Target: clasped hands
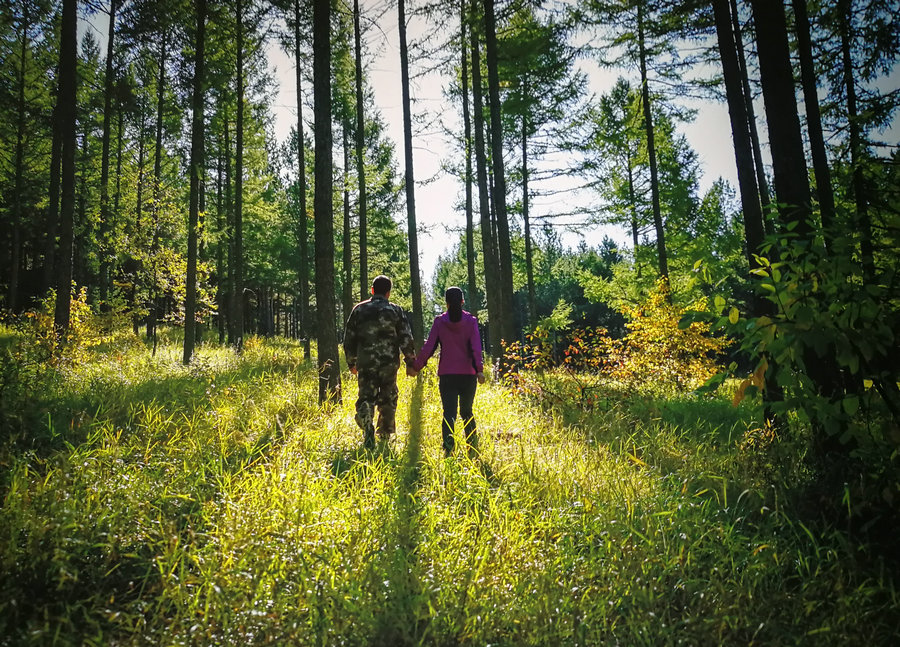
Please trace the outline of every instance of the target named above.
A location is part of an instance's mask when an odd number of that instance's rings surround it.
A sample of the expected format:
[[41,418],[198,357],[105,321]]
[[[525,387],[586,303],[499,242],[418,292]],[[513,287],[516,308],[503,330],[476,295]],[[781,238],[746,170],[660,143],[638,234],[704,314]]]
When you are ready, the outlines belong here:
[[[412,377],[416,377],[420,371],[413,368],[407,365],[406,370],[407,376]],[[476,376],[479,384],[484,384],[486,380],[485,376],[483,372],[479,372]]]

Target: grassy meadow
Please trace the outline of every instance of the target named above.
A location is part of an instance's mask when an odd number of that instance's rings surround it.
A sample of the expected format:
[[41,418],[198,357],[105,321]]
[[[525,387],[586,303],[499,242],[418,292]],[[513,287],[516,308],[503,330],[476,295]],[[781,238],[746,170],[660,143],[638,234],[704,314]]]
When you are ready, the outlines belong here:
[[[319,407],[315,366],[304,361],[300,345],[286,340],[249,339],[243,353],[203,344],[193,365],[183,366],[177,337],[162,341],[154,357],[142,342],[124,334],[110,337],[74,360],[45,367],[23,355],[4,364],[0,449],[0,645],[888,645],[900,632],[900,601],[891,569],[837,525],[815,524],[789,503],[788,492],[806,479],[798,454],[764,448],[749,405],[734,409],[726,399],[683,396],[656,401],[623,394],[592,414],[548,410],[492,381],[480,388],[475,402],[481,455],[467,456],[458,422],[458,453],[445,460],[440,444],[440,405],[433,366],[419,378],[399,377],[398,434],[368,453],[352,417],[357,385],[346,371],[342,404]],[[19,332],[2,328],[0,349],[15,349]]]

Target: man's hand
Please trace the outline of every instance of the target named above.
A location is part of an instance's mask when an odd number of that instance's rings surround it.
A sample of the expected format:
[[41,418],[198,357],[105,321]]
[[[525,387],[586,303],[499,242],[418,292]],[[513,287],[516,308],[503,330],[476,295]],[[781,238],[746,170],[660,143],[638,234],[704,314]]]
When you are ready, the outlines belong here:
[[409,366],[406,367],[406,372],[407,376],[412,377],[416,377],[419,371],[418,371],[413,368]]
[[479,384],[484,384],[486,380],[485,376],[483,372],[479,372],[476,376]]
[[358,374],[358,370],[356,366],[352,366],[349,370],[350,370],[351,374],[356,375]]

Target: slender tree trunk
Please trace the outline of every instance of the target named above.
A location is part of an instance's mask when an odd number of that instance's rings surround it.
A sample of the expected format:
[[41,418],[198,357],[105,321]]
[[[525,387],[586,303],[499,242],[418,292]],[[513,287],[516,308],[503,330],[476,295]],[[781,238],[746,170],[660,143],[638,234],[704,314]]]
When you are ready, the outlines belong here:
[[641,277],[641,273],[642,265],[639,261],[638,257],[639,245],[639,228],[635,189],[633,173],[633,163],[630,151],[626,155],[626,163],[628,186],[630,210],[631,210],[631,228],[634,258],[637,279]]
[[26,117],[25,113],[26,105],[25,97],[26,73],[30,20],[27,3],[23,3],[22,28],[19,68],[17,83],[17,114],[15,158],[14,165],[14,188],[11,213],[12,217],[12,246],[10,258],[8,293],[8,309],[14,313],[18,310],[19,273],[21,263],[22,235],[22,214],[24,171],[24,158]]
[[110,238],[111,234],[109,200],[109,178],[110,144],[112,124],[112,99],[114,84],[114,68],[113,64],[115,31],[115,22],[118,0],[110,0],[105,73],[104,109],[103,114],[100,191],[100,224],[98,246],[98,251],[100,258],[100,291],[101,307],[108,309],[108,304],[110,281]]
[[489,328],[486,347],[490,353],[492,346],[495,335],[499,339],[501,333],[500,328],[503,315],[498,290],[500,285],[498,265],[494,247],[486,157],[485,130],[482,91],[481,62],[478,34],[474,27],[474,20],[470,35],[471,41],[473,105],[476,170],[479,192],[479,205],[484,273],[485,294],[487,303]]
[[492,167],[494,179],[494,201],[498,235],[497,242],[500,277],[499,295],[504,316],[501,322],[500,331],[501,341],[512,343],[518,339],[518,332],[513,294],[512,257],[506,199],[507,188],[503,157],[503,144],[499,87],[498,58],[496,36],[496,23],[494,11],[494,0],[483,0],[484,10],[485,38],[491,125],[492,157]]
[[226,262],[227,270],[226,311],[228,342],[230,346],[237,347],[238,334],[236,320],[237,308],[234,304],[236,291],[235,287],[235,251],[234,232],[235,228],[234,205],[234,176],[232,163],[231,132],[227,106],[225,112],[224,134],[225,144],[225,200],[227,256]]
[[234,206],[234,290],[232,303],[235,333],[233,343],[238,350],[242,349],[244,330],[245,307],[244,288],[243,237],[243,144],[244,110],[244,45],[243,0],[237,0],[236,7],[236,94],[237,108],[235,142],[235,183]]
[[50,172],[48,192],[49,196],[46,224],[46,234],[44,256],[43,281],[43,292],[46,292],[55,285],[55,263],[57,242],[56,241],[59,220],[60,182],[60,168],[62,141],[60,130],[59,104],[58,99],[52,114],[52,128]]
[[125,137],[124,132],[124,112],[121,100],[117,102],[116,110],[117,116],[117,135],[116,158],[116,171],[115,189],[113,201],[113,206],[111,218],[111,229],[115,231],[115,225],[119,215],[121,200],[121,183],[124,141]]
[[421,282],[419,268],[416,216],[415,209],[415,190],[413,164],[412,131],[410,98],[408,54],[406,32],[405,0],[398,0],[398,18],[400,41],[401,79],[403,112],[405,167],[405,188],[407,208],[410,269],[410,286],[412,301],[412,331],[416,345],[421,346],[423,342],[423,319]]
[[222,146],[220,141],[217,159],[216,192],[216,223],[218,238],[216,245],[216,291],[217,317],[218,341],[220,345],[226,341],[225,315],[227,306],[226,293],[227,280],[225,274],[225,246],[227,242],[227,233],[224,215],[223,160]]
[[319,381],[319,402],[341,401],[341,381],[337,341],[334,282],[333,180],[332,173],[331,80],[330,8],[330,0],[313,0],[314,113],[315,121],[315,176],[314,203],[315,223],[316,295],[318,322],[317,348]]
[[197,260],[198,250],[198,224],[200,208],[201,174],[205,165],[204,128],[205,74],[205,54],[206,0],[195,0],[196,25],[193,90],[192,103],[192,120],[188,238],[185,303],[185,323],[183,357],[183,364],[189,364],[193,355],[196,333]]
[[461,80],[463,107],[465,166],[465,200],[466,222],[466,257],[467,263],[468,305],[472,313],[478,316],[480,306],[475,269],[475,257],[472,184],[473,177],[472,168],[472,131],[469,103],[468,80],[468,65],[466,27],[467,17],[466,0],[460,0],[460,14]]
[[830,168],[828,162],[822,126],[814,65],[806,0],[792,0],[795,16],[795,28],[797,35],[797,44],[800,61],[802,85],[807,119],[807,128],[816,183],[816,193],[820,208],[823,231],[823,240],[827,252],[833,252],[833,230],[835,207]]
[[301,63],[302,57],[300,45],[301,41],[300,32],[300,0],[294,0],[294,23],[297,101],[298,179],[298,187],[300,208],[299,223],[299,255],[300,259],[299,276],[299,296],[300,302],[298,331],[303,340],[304,358],[308,360],[311,356],[310,336],[307,328],[309,321],[309,278],[308,237],[307,191],[305,159],[305,145],[303,115],[302,80]]
[[[142,214],[144,178],[145,180],[146,140],[147,113],[142,107],[140,111],[140,118],[138,140],[138,153],[137,176],[135,206],[135,224],[138,229],[143,229]],[[138,282],[146,280],[146,266],[135,267],[130,293],[132,313],[133,332],[136,337],[139,333],[140,319],[138,313]],[[148,294],[150,289],[148,286]]]
[[63,0],[62,11],[57,115],[59,119],[59,130],[62,144],[61,160],[60,238],[56,282],[57,291],[54,318],[55,328],[62,336],[69,331],[70,319],[72,262],[75,198],[76,108],[77,56],[77,0]]
[[719,50],[722,63],[735,155],[747,246],[748,267],[754,270],[758,265],[754,256],[760,253],[765,233],[763,218],[756,179],[748,116],[746,112],[736,45],[734,40],[728,0],[713,0]]
[[353,306],[352,255],[351,237],[350,196],[349,188],[350,178],[350,154],[349,131],[350,125],[348,117],[343,123],[342,142],[344,167],[343,172],[343,228],[342,261],[343,278],[342,285],[343,306],[342,320],[346,321]]
[[656,159],[655,139],[648,80],[643,15],[643,0],[638,1],[638,33],[643,110],[648,150],[648,160],[651,178],[651,197],[658,258],[659,276],[668,279],[668,266],[664,227],[661,214],[657,158]]
[[768,215],[770,204],[769,191],[761,149],[753,103],[753,96],[749,80],[749,75],[744,50],[743,41],[738,11],[737,0],[730,0],[732,26],[740,70],[742,89],[752,146],[757,183],[762,210],[764,226],[766,234],[773,234],[772,218]]
[[847,110],[849,127],[853,190],[856,206],[856,220],[860,235],[860,249],[864,278],[869,282],[874,281],[875,271],[871,218],[869,214],[863,166],[864,160],[864,149],[862,141],[857,104],[857,94],[851,54],[851,46],[854,36],[852,29],[852,0],[840,0],[840,12],[839,25],[841,41],[842,61],[847,100]]
[[528,297],[528,322],[533,324],[536,319],[536,301],[533,264],[533,255],[530,224],[528,179],[527,134],[527,117],[523,114],[522,125],[522,149],[523,219],[525,243],[525,251]]
[[161,302],[161,298],[157,291],[159,242],[160,230],[159,224],[160,216],[161,185],[162,181],[163,119],[166,75],[165,70],[167,55],[167,33],[163,32],[160,36],[160,54],[157,87],[157,104],[154,164],[153,207],[153,237],[151,245],[150,261],[152,265],[152,276],[150,290],[150,303],[147,327],[147,335],[153,342],[153,349],[154,355],[157,345],[157,323]]
[[369,291],[367,237],[367,197],[364,156],[365,138],[365,124],[363,106],[362,62],[360,16],[359,0],[354,0],[355,75],[356,95],[356,160],[358,180],[359,247],[360,283],[360,299],[366,299]]

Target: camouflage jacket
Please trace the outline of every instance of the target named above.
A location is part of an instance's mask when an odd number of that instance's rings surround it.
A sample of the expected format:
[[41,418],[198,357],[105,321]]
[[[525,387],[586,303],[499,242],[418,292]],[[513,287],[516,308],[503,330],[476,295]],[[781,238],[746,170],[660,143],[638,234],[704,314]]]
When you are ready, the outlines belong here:
[[412,366],[415,360],[415,348],[410,326],[402,307],[388,301],[383,295],[374,295],[373,297],[356,305],[349,316],[344,335],[343,346],[347,363],[350,368],[357,368],[362,371],[384,369],[397,369],[400,365],[399,354],[403,354],[407,366]]

